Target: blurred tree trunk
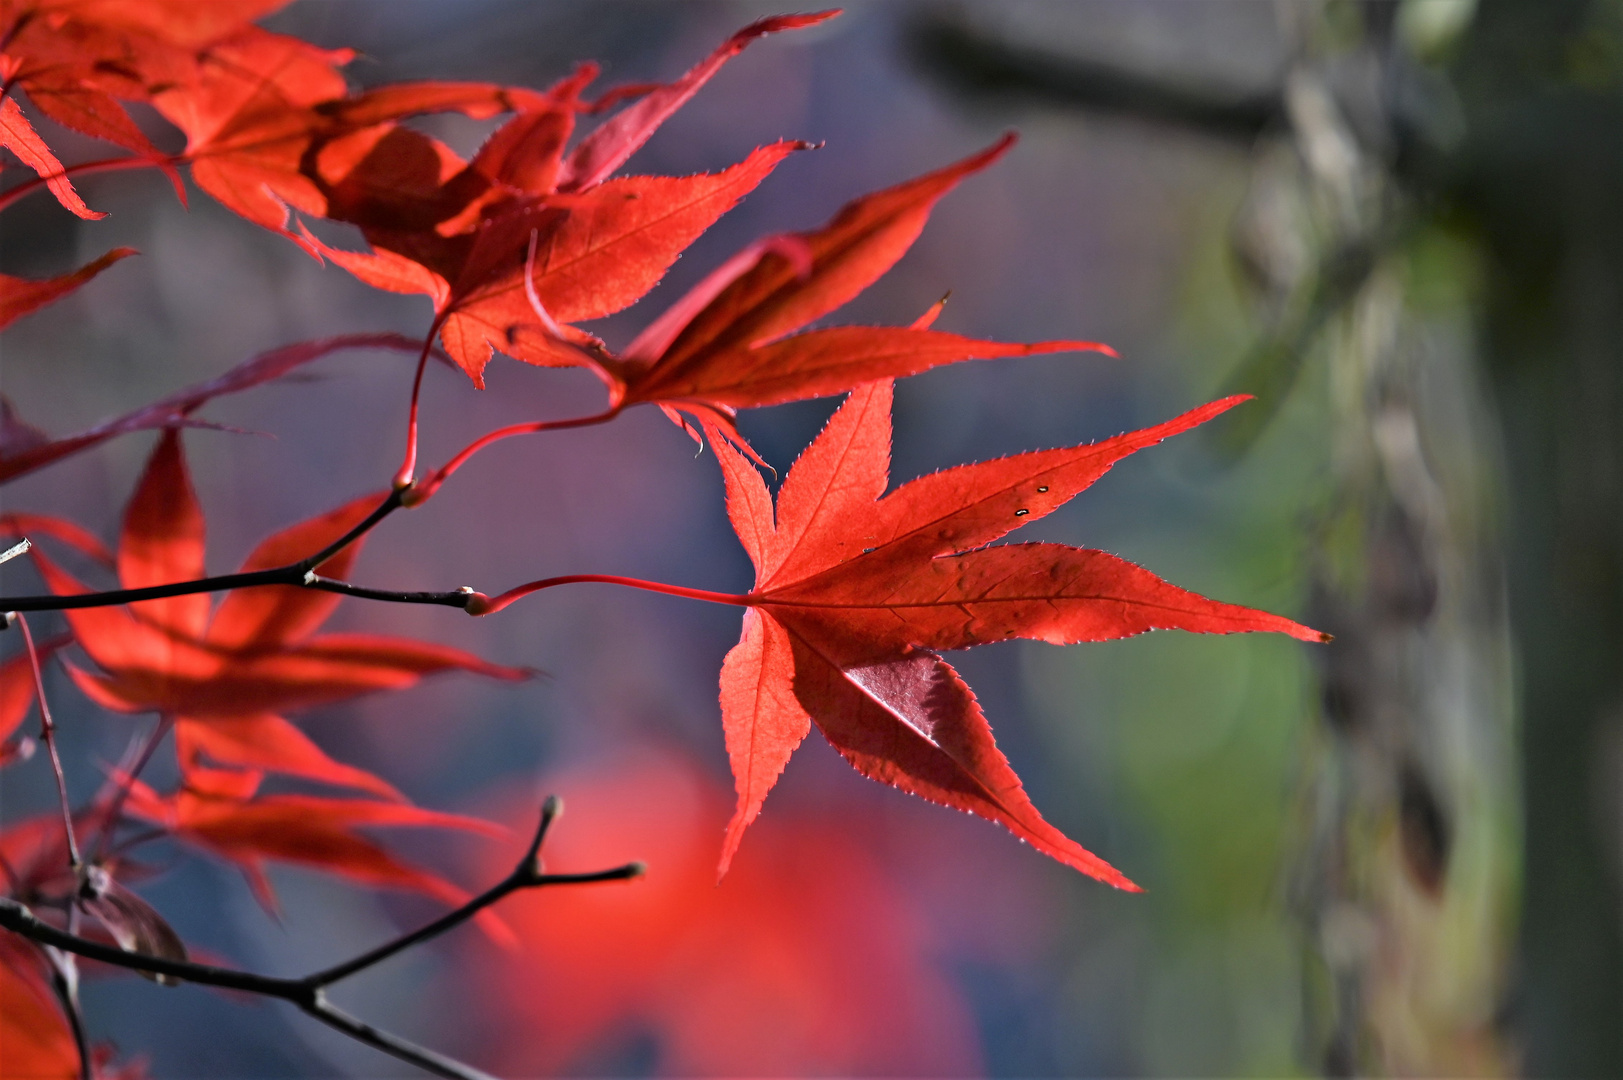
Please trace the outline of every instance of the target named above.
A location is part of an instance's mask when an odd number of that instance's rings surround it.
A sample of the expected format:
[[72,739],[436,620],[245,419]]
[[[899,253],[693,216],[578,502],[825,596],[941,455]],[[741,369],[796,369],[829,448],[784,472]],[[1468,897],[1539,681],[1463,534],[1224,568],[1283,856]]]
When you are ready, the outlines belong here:
[[[1409,0],[1399,5],[1279,4],[1299,46],[1276,94],[1211,89],[1122,61],[1068,56],[1061,41],[1021,46],[974,22],[936,21],[919,36],[927,62],[962,88],[1141,116],[1257,143],[1252,193],[1236,225],[1236,253],[1257,284],[1265,329],[1234,383],[1277,405],[1305,361],[1329,365],[1335,488],[1315,539],[1315,616],[1342,636],[1325,654],[1324,737],[1312,787],[1311,835],[1296,892],[1313,937],[1310,1051],[1324,1071],[1497,1072],[1513,1065],[1499,1033],[1507,1019],[1522,1071],[1535,1076],[1623,1076],[1623,427],[1623,5],[1614,0]],[[1484,266],[1477,349],[1442,338],[1410,301],[1416,245],[1438,226],[1471,228]],[[1451,13],[1463,29],[1448,75],[1412,62],[1394,25],[1448,22]],[[1514,860],[1503,857],[1521,819],[1520,927],[1509,1013],[1495,1017],[1508,966],[1503,918],[1518,902]],[[1514,744],[1497,547],[1505,539],[1522,732]],[[1254,408],[1225,433],[1231,449],[1250,444],[1271,410]],[[1364,16],[1355,41],[1316,46],[1349,9]],[[1490,383],[1494,417],[1472,415],[1478,379]]]
[[1448,179],[1479,228],[1487,258],[1484,344],[1505,433],[1511,496],[1511,599],[1521,663],[1526,846],[1517,1021],[1525,1046],[1525,1070],[1535,1076],[1623,1076],[1623,903],[1619,887],[1623,808],[1619,801],[1623,724],[1623,246],[1623,12],[1616,3],[1579,0],[1484,0],[1456,70],[1471,134]]
[[1306,1056],[1327,1075],[1506,1075],[1515,1068],[1499,1026],[1507,987],[1517,880],[1518,803],[1509,640],[1497,517],[1500,474],[1497,436],[1469,335],[1469,294],[1457,280],[1466,265],[1401,169],[1405,148],[1448,140],[1446,88],[1428,82],[1397,33],[1394,5],[1369,4],[1355,37],[1327,26],[1329,8],[1294,5],[1282,9],[1292,55],[1281,93],[1286,125],[1257,145],[1251,192],[1234,225],[1235,253],[1259,290],[1265,330],[1229,388],[1260,395],[1260,408],[1215,435],[1229,453],[1245,451],[1310,363],[1327,368],[1331,469],[1327,504],[1312,527],[1310,621],[1338,637],[1317,656],[1321,672],[1321,734],[1306,764],[1310,821],[1293,876],[1293,899],[1305,931]]

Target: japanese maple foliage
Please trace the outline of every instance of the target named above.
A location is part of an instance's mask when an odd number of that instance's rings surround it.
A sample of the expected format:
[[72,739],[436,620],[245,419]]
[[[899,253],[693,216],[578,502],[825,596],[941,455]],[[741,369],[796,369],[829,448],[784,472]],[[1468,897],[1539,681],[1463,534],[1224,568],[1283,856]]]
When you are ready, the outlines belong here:
[[[952,363],[1109,347],[1085,340],[999,342],[934,330],[941,303],[895,325],[820,325],[903,258],[943,196],[1011,151],[1013,135],[949,165],[850,201],[821,228],[759,237],[722,262],[616,351],[583,325],[640,302],[702,234],[811,144],[790,138],[738,151],[714,170],[679,177],[621,172],[653,134],[740,52],[765,36],[818,25],[838,12],[775,16],[743,27],[677,79],[587,94],[598,70],[588,62],[544,88],[430,80],[353,90],[343,69],[356,56],[253,25],[281,0],[0,0],[0,142],[32,174],[0,194],[0,211],[38,188],[87,223],[103,217],[79,196],[74,177],[144,167],[182,175],[230,210],[377,288],[431,299],[419,336],[365,332],[288,344],[81,433],[52,439],[0,398],[0,483],[138,430],[159,432],[111,547],[85,527],[32,509],[0,515],[4,535],[68,548],[8,547],[5,559],[27,556],[49,593],[0,601],[21,613],[22,650],[0,663],[0,766],[44,758],[53,772],[60,810],[0,828],[6,894],[0,898],[0,1025],[8,1073],[112,1075],[80,1036],[74,957],[279,997],[364,1042],[445,1076],[473,1072],[337,1012],[321,994],[329,984],[472,919],[511,941],[492,905],[518,889],[632,878],[640,866],[549,878],[538,862],[553,806],[517,870],[479,896],[392,853],[369,829],[427,827],[502,836],[490,822],[412,804],[392,780],[328,755],[289,715],[459,671],[512,682],[530,674],[440,643],[321,629],[345,597],[497,614],[522,596],[574,582],[610,582],[745,608],[741,639],[720,664],[720,717],[737,797],[730,815],[709,792],[688,800],[702,829],[644,834],[673,875],[633,904],[588,891],[513,903],[524,957],[503,978],[565,1028],[542,1052],[499,1051],[516,1068],[566,1067],[627,1019],[659,1030],[671,1068],[692,1072],[973,1066],[961,1004],[925,961],[909,913],[839,826],[767,824],[754,848],[739,848],[789,759],[814,725],[861,775],[1002,825],[1046,856],[1125,890],[1133,882],[1044,819],[994,740],[989,720],[943,652],[1018,638],[1068,645],[1167,629],[1324,636],[1281,616],[1197,596],[1105,551],[999,540],[1077,496],[1122,458],[1238,405],[1232,397],[1114,439],[954,467],[889,489],[892,381]],[[348,581],[369,531],[392,513],[422,504],[483,446],[510,436],[608,423],[634,404],[653,404],[713,447],[724,478],[726,509],[757,574],[744,595],[584,572],[539,580],[491,597],[470,587],[408,592]],[[256,388],[344,348],[415,353],[403,461],[389,485],[271,534],[232,575],[207,573],[205,517],[187,466],[183,433],[212,399]],[[138,891],[146,868],[134,856],[162,840],[237,868],[273,910],[270,864],[300,865],[362,886],[413,890],[454,906],[440,921],[300,982],[193,964],[180,937]],[[584,367],[604,383],[603,412],[493,429],[434,471],[416,469],[424,367],[433,358],[455,366],[478,388],[498,354],[539,368]],[[43,673],[59,662],[88,701],[122,717],[150,715],[84,806],[72,806]],[[850,394],[772,494],[735,422],[737,410]],[[133,251],[124,247],[46,281],[0,276],[0,328],[82,288]],[[707,785],[646,769],[593,807],[581,844],[619,831],[618,804]],[[23,107],[119,148],[125,156],[64,165]],[[485,143],[467,160],[410,122],[446,111],[493,124]],[[771,1038],[730,1042],[718,1032],[744,1015]],[[904,1014],[910,1057],[887,1056],[899,1029],[875,1018]],[[172,752],[177,780],[167,786],[142,771]],[[322,222],[357,230],[369,250],[349,250]],[[186,141],[171,155],[153,128],[166,122]],[[718,893],[712,833],[721,833],[720,872],[738,867]],[[27,613],[61,612],[37,640]],[[729,959],[720,969],[684,959],[693,950]],[[638,962],[657,959],[666,974],[643,983]]]
[[1219,401],[1159,426],[1082,447],[1030,453],[939,472],[887,493],[892,385],[887,379],[855,390],[789,472],[774,504],[759,474],[724,438],[711,438],[727,483],[729,516],[757,571],[740,643],[728,654],[721,675],[722,718],[740,800],[721,853],[723,874],[773,784],[812,724],[863,774],[921,796],[999,822],[1042,852],[1110,884],[1136,889],[1122,874],[1042,820],[997,745],[971,690],[936,652],[1020,637],[1062,644],[1113,639],[1167,627],[1198,632],[1277,631],[1315,642],[1324,636],[1283,617],[1199,597],[1107,553],[1048,544],[985,546],[1062,505],[1126,455],[1219,414],[1241,399]]
[[[457,903],[467,895],[428,874],[404,866],[349,829],[364,825],[430,825],[482,829],[482,823],[414,808],[324,797],[254,796],[264,771],[368,791],[392,802],[403,798],[393,786],[365,770],[335,761],[279,713],[411,685],[427,674],[460,669],[508,680],[526,679],[528,672],[488,663],[459,650],[400,638],[316,632],[342,598],[285,585],[233,591],[215,611],[206,592],[118,607],[86,608],[66,613],[76,639],[105,675],[68,665],[69,673],[92,700],[121,713],[162,713],[171,725],[186,787],[165,801],[137,781],[129,804],[131,811],[242,866],[262,901],[274,908],[274,897],[261,865],[267,857],[318,866],[363,882],[417,889]],[[177,430],[161,436],[125,513],[116,566],[121,584],[127,589],[193,579],[204,575],[204,518],[191,484]],[[243,570],[282,565],[320,551],[365,518],[381,498],[371,494],[273,535],[249,554]],[[51,560],[39,555],[40,573],[58,594],[80,593],[85,587]],[[360,551],[359,540],[317,567],[325,575],[343,577]]]

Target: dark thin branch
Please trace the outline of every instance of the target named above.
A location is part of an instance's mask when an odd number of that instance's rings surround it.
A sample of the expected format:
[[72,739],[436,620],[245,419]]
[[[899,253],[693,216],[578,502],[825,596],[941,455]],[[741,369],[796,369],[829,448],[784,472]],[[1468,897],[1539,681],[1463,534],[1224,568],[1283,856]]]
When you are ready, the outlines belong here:
[[449,591],[401,591],[377,589],[309,574],[300,584],[308,588],[336,593],[343,595],[386,602],[448,606],[466,610],[470,600],[478,594],[468,587]]
[[998,93],[1021,96],[1044,103],[1113,112],[1142,119],[1179,125],[1213,136],[1251,142],[1265,131],[1284,123],[1283,97],[1279,90],[1243,91],[1179,80],[1101,60],[1065,55],[1000,40],[958,19],[936,18],[922,20],[913,27],[909,44],[915,60],[933,76],[962,91],[983,95]]
[[326,986],[380,962],[401,951],[450,930],[482,909],[495,903],[516,889],[525,887],[539,876],[538,856],[540,847],[550,826],[562,809],[561,799],[550,795],[543,803],[539,825],[531,842],[516,868],[507,878],[461,907],[411,933],[407,934],[343,963],[309,976],[309,981],[318,986]]
[[300,1004],[300,1008],[309,1015],[359,1041],[416,1066],[432,1074],[456,1080],[495,1080],[489,1074],[448,1057],[410,1042],[352,1016],[327,1001],[324,994],[318,989],[311,1004]]
[[342,536],[318,552],[292,565],[312,570],[336,555],[365,535],[391,513],[402,505],[402,490],[392,489],[382,502],[364,519]]
[[551,796],[545,802],[536,834],[513,872],[501,882],[441,918],[334,967],[300,978],[282,978],[194,962],[130,952],[68,932],[43,921],[20,901],[0,896],[0,926],[38,943],[115,966],[190,982],[286,1000],[310,1015],[364,1043],[432,1073],[457,1080],[489,1080],[482,1072],[378,1029],[338,1009],[325,999],[326,987],[376,965],[409,948],[445,934],[512,893],[532,888],[632,879],[646,872],[641,862],[592,873],[551,875],[542,872],[538,851],[551,823],[561,811],[561,801]]
[[[408,591],[375,589],[317,575],[314,570],[365,535],[397,509],[422,503],[473,453],[492,442],[515,434],[586,426],[612,420],[620,410],[616,407],[595,416],[514,426],[496,431],[471,445],[420,487],[397,483],[378,506],[348,532],[318,552],[293,564],[261,570],[233,573],[140,588],[108,590],[67,595],[42,595],[0,598],[0,612],[57,611],[111,606],[194,594],[276,585],[306,588],[384,602],[448,606],[465,610],[478,594],[466,587],[449,591]],[[415,444],[409,457],[414,468]]]
[[311,998],[310,991],[303,989],[301,980],[278,978],[188,961],[181,961],[127,952],[117,947],[74,935],[43,921],[21,902],[8,897],[0,897],[0,926],[37,942],[118,967],[157,974],[205,985],[282,998],[298,1004]]
[[279,567],[207,577],[162,585],[65,595],[40,595],[0,599],[0,611],[53,611],[110,606],[178,596],[268,585],[281,585],[319,589],[396,602],[465,605],[465,600],[454,603],[447,598],[458,594],[449,593],[392,592],[347,587],[346,583],[317,577],[312,570],[362,537],[401,505],[402,491],[392,490],[378,507],[347,533],[320,551],[297,562]]
[[0,599],[0,608],[22,612],[31,611],[54,611],[111,606],[148,600],[258,586],[277,585],[304,586],[307,570],[295,565],[264,570],[212,576],[184,582],[130,589],[121,589],[65,595],[39,595]]
[[80,852],[76,840],[65,777],[55,738],[55,726],[45,693],[37,648],[25,617],[18,615],[18,623],[23,635],[26,651],[29,658],[33,683],[41,718],[41,739],[45,744],[55,780],[63,822],[70,869],[77,872],[81,864]]

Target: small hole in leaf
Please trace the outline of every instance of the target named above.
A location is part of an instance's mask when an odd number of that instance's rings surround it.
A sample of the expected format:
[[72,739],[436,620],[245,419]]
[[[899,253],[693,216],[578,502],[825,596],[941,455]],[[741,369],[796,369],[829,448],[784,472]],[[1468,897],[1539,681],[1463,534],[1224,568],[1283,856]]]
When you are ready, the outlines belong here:
[[1040,493],[1045,493],[1049,491],[1049,487],[1046,485],[1042,485],[1044,486],[1039,486],[1036,490]]
[[1029,514],[1029,510],[1024,508],[1015,510],[1015,516],[1025,516]]

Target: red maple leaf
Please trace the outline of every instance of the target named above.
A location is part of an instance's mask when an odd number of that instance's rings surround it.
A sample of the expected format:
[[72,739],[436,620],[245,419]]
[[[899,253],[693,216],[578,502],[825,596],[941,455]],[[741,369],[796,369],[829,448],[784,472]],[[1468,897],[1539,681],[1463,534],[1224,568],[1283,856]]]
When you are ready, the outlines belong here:
[[[353,96],[338,69],[354,57],[349,50],[324,50],[290,37],[250,28],[208,50],[200,57],[195,79],[157,94],[155,106],[188,137],[179,159],[191,164],[193,178],[205,191],[242,217],[305,243],[286,229],[290,207],[306,214],[366,225],[409,208],[413,225],[430,229],[480,191],[478,172],[469,173],[454,153],[432,138],[399,126],[399,121],[423,113],[457,111],[478,120],[513,110],[570,110],[551,94],[484,83],[417,82],[392,85]],[[454,180],[439,174],[446,163]]]
[[62,205],[81,218],[95,220],[105,217],[105,213],[92,210],[85,204],[66,176],[62,164],[36,132],[13,98],[7,97],[0,104],[0,146],[8,149],[45,181],[51,191]]
[[329,194],[323,212],[359,225],[374,250],[368,254],[331,249],[306,231],[305,242],[371,285],[397,292],[428,295],[435,303],[435,326],[447,351],[478,385],[494,348],[530,363],[555,366],[598,366],[600,343],[567,324],[602,317],[627,307],[653,288],[680,253],[802,143],[784,141],[760,148],[732,169],[686,177],[609,177],[678,108],[748,43],[766,34],[819,23],[835,13],[769,18],[742,29],[679,80],[644,94],[565,153],[579,94],[593,69],[584,69],[552,89],[548,108],[528,107],[494,135],[469,165],[436,141],[395,125],[379,125],[337,142],[317,158],[318,179]]
[[[72,129],[114,143],[169,171],[184,198],[171,164],[129,115],[121,101],[151,101],[155,96],[196,82],[199,59],[218,41],[247,32],[263,34],[246,24],[284,4],[287,0],[147,0],[139,4],[110,0],[0,0],[0,69],[8,85],[25,90],[33,104],[52,119]],[[13,100],[0,104],[0,138],[45,180],[61,203],[81,217],[100,218],[78,198],[55,156],[35,134]]]
[[[693,432],[684,416],[696,417],[759,462],[734,425],[737,410],[841,393],[867,381],[920,373],[934,367],[974,358],[987,359],[1086,349],[1116,355],[1109,346],[1089,341],[996,342],[930,330],[945,303],[944,298],[908,327],[844,326],[803,331],[806,325],[845,304],[893,266],[918,237],[935,203],[963,178],[997,161],[1015,142],[1011,134],[985,150],[953,165],[847,203],[821,230],[763,238],[734,255],[647,326],[619,356],[593,341],[589,350],[567,348],[563,360],[589,364],[608,385],[609,409],[585,422],[602,421],[637,403],[656,403],[674,422]],[[515,425],[485,435],[407,493],[407,506],[425,501],[480,448],[504,437],[581,423],[544,421]],[[568,326],[548,341],[554,353]]]
[[[128,809],[182,839],[241,867],[262,902],[274,908],[274,896],[262,868],[268,859],[304,864],[371,885],[413,889],[456,905],[468,894],[434,875],[402,862],[355,829],[376,826],[431,826],[501,832],[474,819],[409,806],[392,786],[367,771],[335,761],[281,715],[281,711],[410,685],[426,674],[458,668],[505,679],[525,679],[529,672],[499,666],[443,646],[378,635],[316,633],[341,597],[288,585],[235,589],[215,608],[206,592],[64,613],[81,647],[106,674],[68,667],[78,684],[101,705],[122,712],[160,711],[172,718],[184,786],[165,797],[133,778],[116,778],[129,785]],[[158,442],[126,510],[116,561],[120,583],[128,589],[191,580],[204,575],[204,519],[188,475],[178,430],[167,430]],[[327,547],[375,509],[382,495],[369,495],[268,537],[248,556],[245,571],[286,565]],[[256,794],[264,771],[367,790],[390,801]],[[69,574],[41,555],[37,563],[50,588],[62,595],[84,590]],[[344,576],[358,553],[358,541],[320,565],[323,573]],[[497,934],[506,933],[492,915],[483,921]],[[31,518],[10,523],[15,528],[39,523]]]
[[[338,875],[367,886],[417,891],[457,907],[470,895],[438,876],[403,862],[355,830],[379,827],[426,827],[459,829],[496,837],[507,835],[505,829],[479,819],[392,802],[293,794],[256,796],[260,773],[193,767],[185,787],[163,797],[139,780],[131,780],[127,810],[175,836],[239,867],[262,906],[275,913],[277,899],[264,869],[267,861],[291,863]],[[513,939],[504,922],[489,908],[476,917],[491,935],[505,944]]]
[[137,252],[132,248],[118,247],[78,269],[50,279],[34,280],[0,274],[0,328],[72,292],[118,261]]
[[[0,664],[0,767],[26,758],[33,753],[33,742],[26,735],[12,738],[29,714],[36,700],[37,689],[35,684],[33,664],[26,651]],[[46,658],[71,640],[64,636],[39,643],[35,653],[42,664]]]
[[722,720],[739,798],[720,859],[722,873],[789,758],[814,723],[859,772],[923,797],[1000,823],[1044,853],[1113,885],[1135,888],[1124,876],[1042,819],[999,749],[971,690],[937,652],[1019,637],[1059,644],[1113,639],[1168,627],[1200,632],[1277,631],[1315,642],[1325,636],[1285,618],[1200,597],[1108,553],[1051,544],[986,545],[1064,504],[1127,454],[1202,422],[1244,399],[1229,397],[1161,425],[1082,447],[1033,452],[946,470],[903,485],[887,495],[892,385],[887,379],[855,390],[787,475],[775,505],[756,469],[714,432],[711,439],[725,475],[730,518],[757,571],[741,641],[727,656],[721,675]]
[[[496,348],[525,362],[553,366],[594,365],[596,340],[564,324],[606,316],[632,304],[654,286],[683,250],[767,176],[782,159],[805,144],[784,141],[757,149],[741,163],[718,173],[679,177],[635,176],[610,180],[559,205],[548,197],[525,199],[480,222],[476,230],[444,236],[432,231],[403,235],[364,230],[376,249],[371,255],[337,250],[305,236],[323,254],[369,284],[392,291],[430,296],[435,301],[435,321],[446,351],[480,387],[484,368]],[[536,258],[526,257],[534,236]]]
[[[220,765],[264,769],[396,795],[392,787],[367,773],[331,760],[279,714],[283,711],[343,700],[371,691],[406,688],[427,674],[459,669],[504,679],[523,679],[528,672],[489,663],[462,651],[413,640],[375,635],[315,633],[341,600],[334,594],[285,585],[234,590],[214,611],[208,594],[195,594],[116,607],[84,608],[65,613],[80,645],[106,674],[68,668],[83,690],[102,705],[120,712],[160,711],[174,717],[183,767],[192,768],[203,753]],[[192,489],[177,431],[167,431],[159,441],[126,511],[117,560],[119,579],[126,589],[203,577],[204,519]],[[378,504],[382,495],[370,495],[271,536],[249,554],[244,571],[292,564],[342,536]],[[63,595],[85,591],[75,579],[42,555],[37,562],[50,588]],[[359,540],[321,565],[322,573],[343,577],[359,553]]]
[[[1066,340],[1008,344],[930,330],[945,303],[941,300],[908,327],[843,326],[805,331],[803,327],[851,300],[897,263],[916,240],[936,202],[967,176],[996,162],[1016,141],[1010,134],[986,150],[951,165],[848,203],[822,229],[759,239],[730,258],[653,321],[617,356],[593,341],[588,350],[566,348],[561,362],[588,363],[608,385],[609,409],[586,422],[602,421],[637,403],[655,403],[675,422],[692,432],[684,416],[693,416],[759,461],[734,425],[737,410],[841,393],[870,380],[910,375],[955,362],[1077,350],[1116,353],[1099,342]],[[477,450],[499,438],[579,423],[540,421],[501,429],[479,439],[406,495],[407,506],[425,501]],[[545,341],[554,354],[569,326]]]
[[741,251],[649,325],[609,367],[614,381],[612,406],[655,401],[670,414],[684,410],[719,426],[736,442],[731,420],[735,410],[839,393],[875,379],[909,375],[971,358],[985,359],[1074,350],[1114,351],[1093,341],[1052,341],[1023,344],[980,340],[929,330],[940,304],[910,327],[834,327],[801,332],[805,326],[848,302],[890,269],[917,239],[935,203],[967,176],[996,162],[1016,141],[1011,134],[984,151],[939,170],[849,202],[823,229],[762,240]]

